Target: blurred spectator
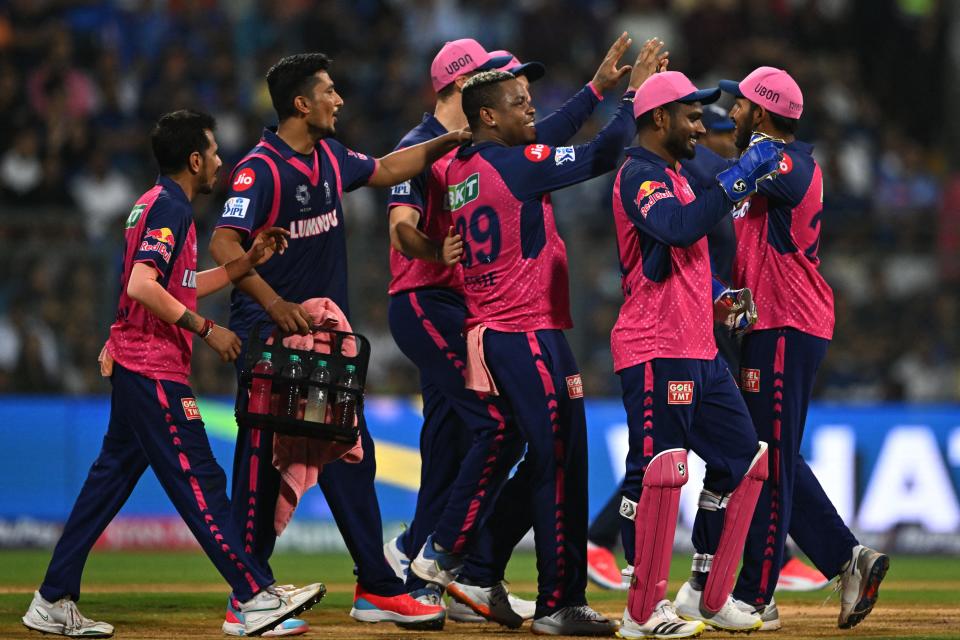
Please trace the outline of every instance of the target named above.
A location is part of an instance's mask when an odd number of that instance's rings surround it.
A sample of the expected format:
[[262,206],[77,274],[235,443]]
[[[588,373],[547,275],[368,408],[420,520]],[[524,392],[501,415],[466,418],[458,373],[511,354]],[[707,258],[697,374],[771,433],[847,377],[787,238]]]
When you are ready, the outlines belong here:
[[[328,0],[324,2],[259,0],[76,2],[6,0],[0,7],[0,270],[25,276],[0,282],[0,392],[104,392],[108,387],[97,374],[94,361],[115,311],[122,223],[136,196],[156,180],[147,134],[156,116],[175,107],[199,107],[216,114],[223,169],[218,191],[195,202],[201,265],[210,263],[204,251],[231,167],[274,120],[263,74],[280,56],[307,48],[333,55],[331,74],[345,100],[337,135],[346,145],[385,154],[434,102],[428,66],[443,41],[474,36],[491,49],[508,48],[524,60],[543,60],[549,71],[533,90],[539,118],[551,112],[590,78],[614,36],[627,28],[636,44],[653,35],[666,39],[672,65],[704,85],[741,75],[762,63],[788,68],[803,88],[805,109],[799,137],[812,142],[825,176],[821,267],[835,291],[837,321],[834,342],[818,379],[817,397],[847,401],[904,400],[919,402],[960,399],[960,165],[949,165],[943,127],[958,128],[947,110],[946,89],[957,75],[946,47],[960,35],[950,32],[949,3],[896,0],[532,0],[471,4],[461,0]],[[556,219],[568,246],[575,330],[570,333],[589,395],[620,395],[619,382],[610,369],[609,336],[621,299],[608,176],[555,194]],[[379,392],[416,393],[417,377],[386,331],[387,239],[384,193],[360,189],[346,200],[353,324],[375,343],[369,386]],[[198,350],[194,362],[196,389],[202,393],[230,394],[233,374],[206,350]],[[202,313],[225,321],[229,301],[225,293],[202,301]],[[576,140],[590,138],[612,104],[607,99]]]

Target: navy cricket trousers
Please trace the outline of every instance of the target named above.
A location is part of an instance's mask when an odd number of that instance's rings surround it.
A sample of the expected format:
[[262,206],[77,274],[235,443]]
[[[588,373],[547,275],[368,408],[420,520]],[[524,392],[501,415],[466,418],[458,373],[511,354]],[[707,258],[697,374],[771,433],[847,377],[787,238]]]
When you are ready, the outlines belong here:
[[[717,494],[729,494],[738,487],[758,450],[758,440],[745,405],[731,373],[722,357],[718,355],[712,360],[659,358],[619,371],[629,430],[626,472],[621,489],[624,496],[635,502],[639,501],[644,473],[651,459],[665,450],[676,448],[691,449],[707,463],[703,488]],[[719,542],[726,509],[711,510],[699,508],[695,519],[692,542],[698,554],[715,554]],[[622,541],[627,562],[634,565],[635,551],[635,523],[625,518],[621,522]]]
[[[367,591],[381,596],[394,596],[405,592],[403,581],[397,578],[384,557],[382,519],[374,483],[376,471],[375,445],[361,412],[358,420],[364,460],[355,464],[338,461],[323,466],[318,482],[341,534],[355,564],[359,584]],[[273,436],[271,432],[239,427],[234,458],[232,492],[233,520],[244,534],[245,549],[254,556],[267,573],[272,577],[269,561],[274,549],[277,536],[274,526],[274,516],[281,483],[280,473],[273,467]],[[248,343],[245,339],[243,351],[237,361],[238,376]]]
[[[527,446],[525,458],[502,492],[486,528],[502,521],[501,510],[525,509],[532,514],[537,556],[538,586],[536,617],[548,615],[559,608],[586,604],[586,537],[588,513],[587,483],[588,479],[586,424],[580,372],[563,332],[559,330],[542,330],[520,333],[510,333],[487,330],[484,335],[485,358],[501,395],[508,403]],[[513,531],[526,530],[530,519],[522,518]]]
[[[450,290],[435,288],[404,292],[391,297],[389,311],[390,328],[397,345],[419,369],[424,408],[424,421],[421,433],[421,482],[414,519],[402,543],[410,557],[416,555],[431,532],[437,545],[456,553],[468,553],[478,529],[486,519],[509,472],[520,456],[523,446],[519,432],[511,423],[505,403],[494,397],[465,388],[466,346],[463,331],[466,309],[462,296]],[[422,587],[422,581],[411,573],[407,587]]]
[[774,593],[782,563],[787,533],[827,578],[836,576],[858,542],[843,521],[799,451],[816,372],[827,350],[829,341],[792,329],[783,328],[750,332],[744,338],[741,357],[741,389],[759,438],[769,443],[769,476],[760,494],[747,538],[741,571],[733,593],[737,599],[759,605],[769,603]]
[[224,472],[214,457],[190,387],[174,382],[148,379],[115,363],[112,384],[111,417],[100,453],[92,466],[56,546],[40,591],[45,599],[52,602],[69,595],[74,601],[79,600],[81,578],[86,559],[95,542],[126,501],[147,467],[152,468],[161,485],[205,552],[242,602],[248,600],[258,591],[274,582],[244,550],[239,531],[231,519]]

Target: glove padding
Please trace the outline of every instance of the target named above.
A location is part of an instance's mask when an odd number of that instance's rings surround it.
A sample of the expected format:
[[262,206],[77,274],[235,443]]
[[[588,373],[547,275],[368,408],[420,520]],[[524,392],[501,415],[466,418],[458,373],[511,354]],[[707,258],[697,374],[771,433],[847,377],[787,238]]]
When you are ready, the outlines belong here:
[[733,335],[737,336],[748,332],[757,322],[758,316],[755,304],[752,297],[752,293],[749,288],[737,289],[726,288],[714,301],[714,321],[721,324]]
[[766,136],[747,148],[738,161],[717,175],[718,182],[729,198],[735,202],[739,202],[757,191],[759,182],[765,179],[771,179],[777,176],[784,146],[783,142]]

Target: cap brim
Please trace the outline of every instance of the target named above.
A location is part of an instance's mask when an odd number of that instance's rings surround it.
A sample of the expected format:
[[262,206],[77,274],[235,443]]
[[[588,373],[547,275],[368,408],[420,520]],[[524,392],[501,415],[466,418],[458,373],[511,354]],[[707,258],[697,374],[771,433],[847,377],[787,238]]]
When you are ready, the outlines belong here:
[[543,78],[546,72],[545,65],[536,61],[532,61],[509,68],[509,71],[514,75],[524,75],[531,83]]
[[707,131],[726,132],[734,130],[736,127],[735,123],[730,119],[723,121],[718,121],[709,125],[704,124]]
[[716,88],[695,91],[676,100],[677,102],[686,103],[700,102],[702,104],[710,104],[717,101],[721,96],[721,89]]
[[732,95],[738,98],[743,98],[744,96],[739,87],[739,82],[730,80],[720,80],[718,84],[719,88],[721,91]]
[[508,64],[513,60],[512,56],[508,55],[506,56],[500,56],[492,57],[485,63],[476,67],[476,70],[483,71],[498,69]]

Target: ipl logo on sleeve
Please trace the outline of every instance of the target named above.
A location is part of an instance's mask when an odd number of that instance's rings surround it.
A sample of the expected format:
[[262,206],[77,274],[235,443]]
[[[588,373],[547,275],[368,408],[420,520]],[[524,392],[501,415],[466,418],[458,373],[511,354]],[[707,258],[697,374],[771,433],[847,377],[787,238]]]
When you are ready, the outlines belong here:
[[222,218],[245,218],[250,202],[250,198],[238,197],[233,197],[226,200],[223,211],[221,215]]
[[411,184],[409,180],[405,181],[392,187],[391,191],[391,195],[396,196],[409,196],[411,192]]

